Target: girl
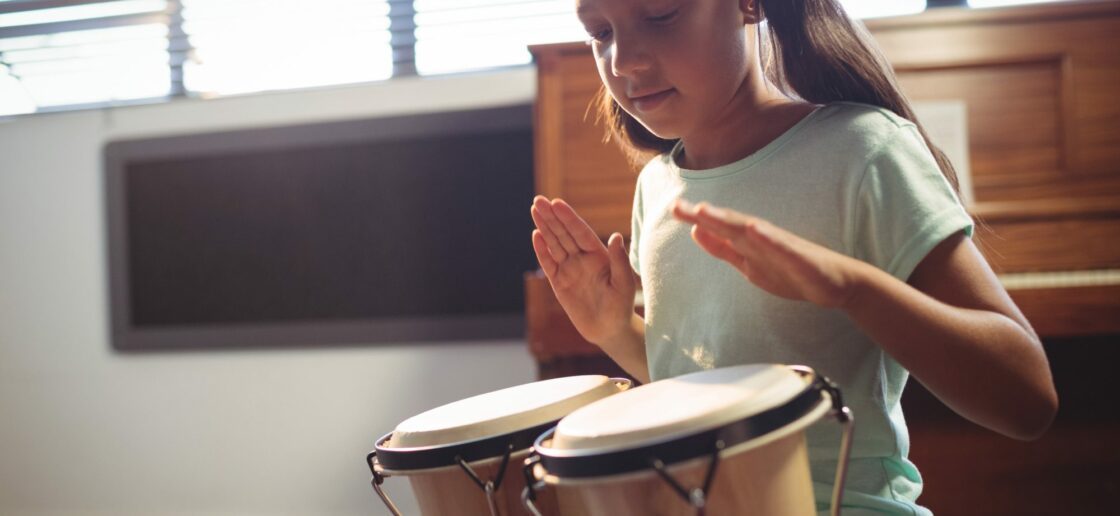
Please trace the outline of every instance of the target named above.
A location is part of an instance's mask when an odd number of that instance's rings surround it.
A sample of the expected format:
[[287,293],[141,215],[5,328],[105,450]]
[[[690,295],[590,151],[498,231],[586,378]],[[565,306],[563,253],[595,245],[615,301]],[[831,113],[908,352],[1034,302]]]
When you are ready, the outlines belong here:
[[[1057,409],[1057,398],[1040,341],[970,239],[974,225],[954,195],[952,167],[926,138],[873,43],[833,0],[576,0],[578,15],[588,33],[606,93],[603,104],[614,135],[638,150],[656,152],[637,179],[630,252],[616,232],[604,246],[587,224],[562,200],[537,197],[532,205],[534,251],[558,298],[577,329],[635,377],[647,382],[698,370],[744,363],[807,364],[838,383],[858,420],[844,501],[846,513],[930,514],[916,503],[922,478],[908,458],[908,434],[898,400],[910,373],[957,413],[981,425],[1017,439],[1037,439],[1049,425]],[[826,510],[839,439],[831,425],[817,425],[808,435],[818,508]],[[632,311],[638,274],[645,298],[645,319]],[[769,30],[769,46],[760,37]]]

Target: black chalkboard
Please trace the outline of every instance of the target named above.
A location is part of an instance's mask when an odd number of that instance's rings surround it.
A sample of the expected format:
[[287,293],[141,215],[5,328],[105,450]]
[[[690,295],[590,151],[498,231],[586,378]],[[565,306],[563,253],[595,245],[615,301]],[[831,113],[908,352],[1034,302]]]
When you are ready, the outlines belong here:
[[115,142],[105,148],[114,346],[121,349],[153,349],[186,347],[351,344],[412,341],[515,338],[523,336],[523,274],[536,266],[531,252],[529,207],[533,193],[531,111],[527,105],[486,110]]

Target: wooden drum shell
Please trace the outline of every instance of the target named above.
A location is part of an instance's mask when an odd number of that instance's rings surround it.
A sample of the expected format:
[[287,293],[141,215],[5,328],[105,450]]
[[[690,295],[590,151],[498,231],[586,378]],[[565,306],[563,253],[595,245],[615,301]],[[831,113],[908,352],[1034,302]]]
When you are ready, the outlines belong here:
[[[816,516],[816,512],[804,433],[795,432],[766,445],[721,458],[707,497],[707,513],[715,515],[760,515]],[[552,482],[538,493],[542,498],[554,490],[560,513],[565,515],[658,516],[692,516],[696,511],[652,469],[634,474],[574,481]],[[709,459],[703,458],[672,466],[666,469],[686,489],[703,485]]]
[[[407,475],[423,516],[490,515],[490,510],[485,492],[469,476],[461,467],[455,466],[420,472],[411,472]],[[525,485],[525,479],[520,466],[530,451],[526,449],[511,454],[503,479],[494,496],[499,516],[521,516],[530,514],[523,506],[521,498]],[[540,493],[535,504],[544,516],[553,516],[576,513],[562,513],[558,507],[556,493]],[[501,464],[501,459],[490,459],[469,464],[480,478],[487,479],[496,478]]]

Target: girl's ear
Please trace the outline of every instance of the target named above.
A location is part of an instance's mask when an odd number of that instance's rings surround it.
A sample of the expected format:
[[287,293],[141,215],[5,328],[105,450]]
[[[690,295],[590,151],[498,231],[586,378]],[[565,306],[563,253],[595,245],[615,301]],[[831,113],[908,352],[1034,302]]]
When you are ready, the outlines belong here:
[[762,22],[764,17],[761,8],[761,0],[738,0],[740,10],[743,14],[743,19],[745,24],[758,24]]

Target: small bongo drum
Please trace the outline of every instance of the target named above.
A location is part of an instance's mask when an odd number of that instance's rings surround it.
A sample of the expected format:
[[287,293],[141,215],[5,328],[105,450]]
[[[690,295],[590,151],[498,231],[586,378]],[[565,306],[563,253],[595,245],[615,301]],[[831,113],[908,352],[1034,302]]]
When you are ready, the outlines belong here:
[[552,491],[561,514],[615,515],[712,514],[721,515],[816,515],[804,429],[830,413],[844,425],[832,502],[834,515],[838,510],[851,440],[852,417],[834,384],[807,367],[775,365],[743,365],[699,372],[650,383],[577,409],[536,440],[533,452],[523,465],[528,485],[523,496],[527,509],[537,515],[535,501],[540,494]]
[[629,388],[630,380],[596,375],[585,375],[560,378],[525,384],[464,399],[418,414],[400,423],[395,430],[377,440],[373,451],[366,456],[373,476],[372,486],[394,516],[401,513],[380,487],[386,476],[408,476],[422,513],[427,516],[474,514],[501,516],[526,513],[520,499],[526,481],[516,465],[507,473],[508,463],[520,464],[528,454],[534,440],[573,410]]

